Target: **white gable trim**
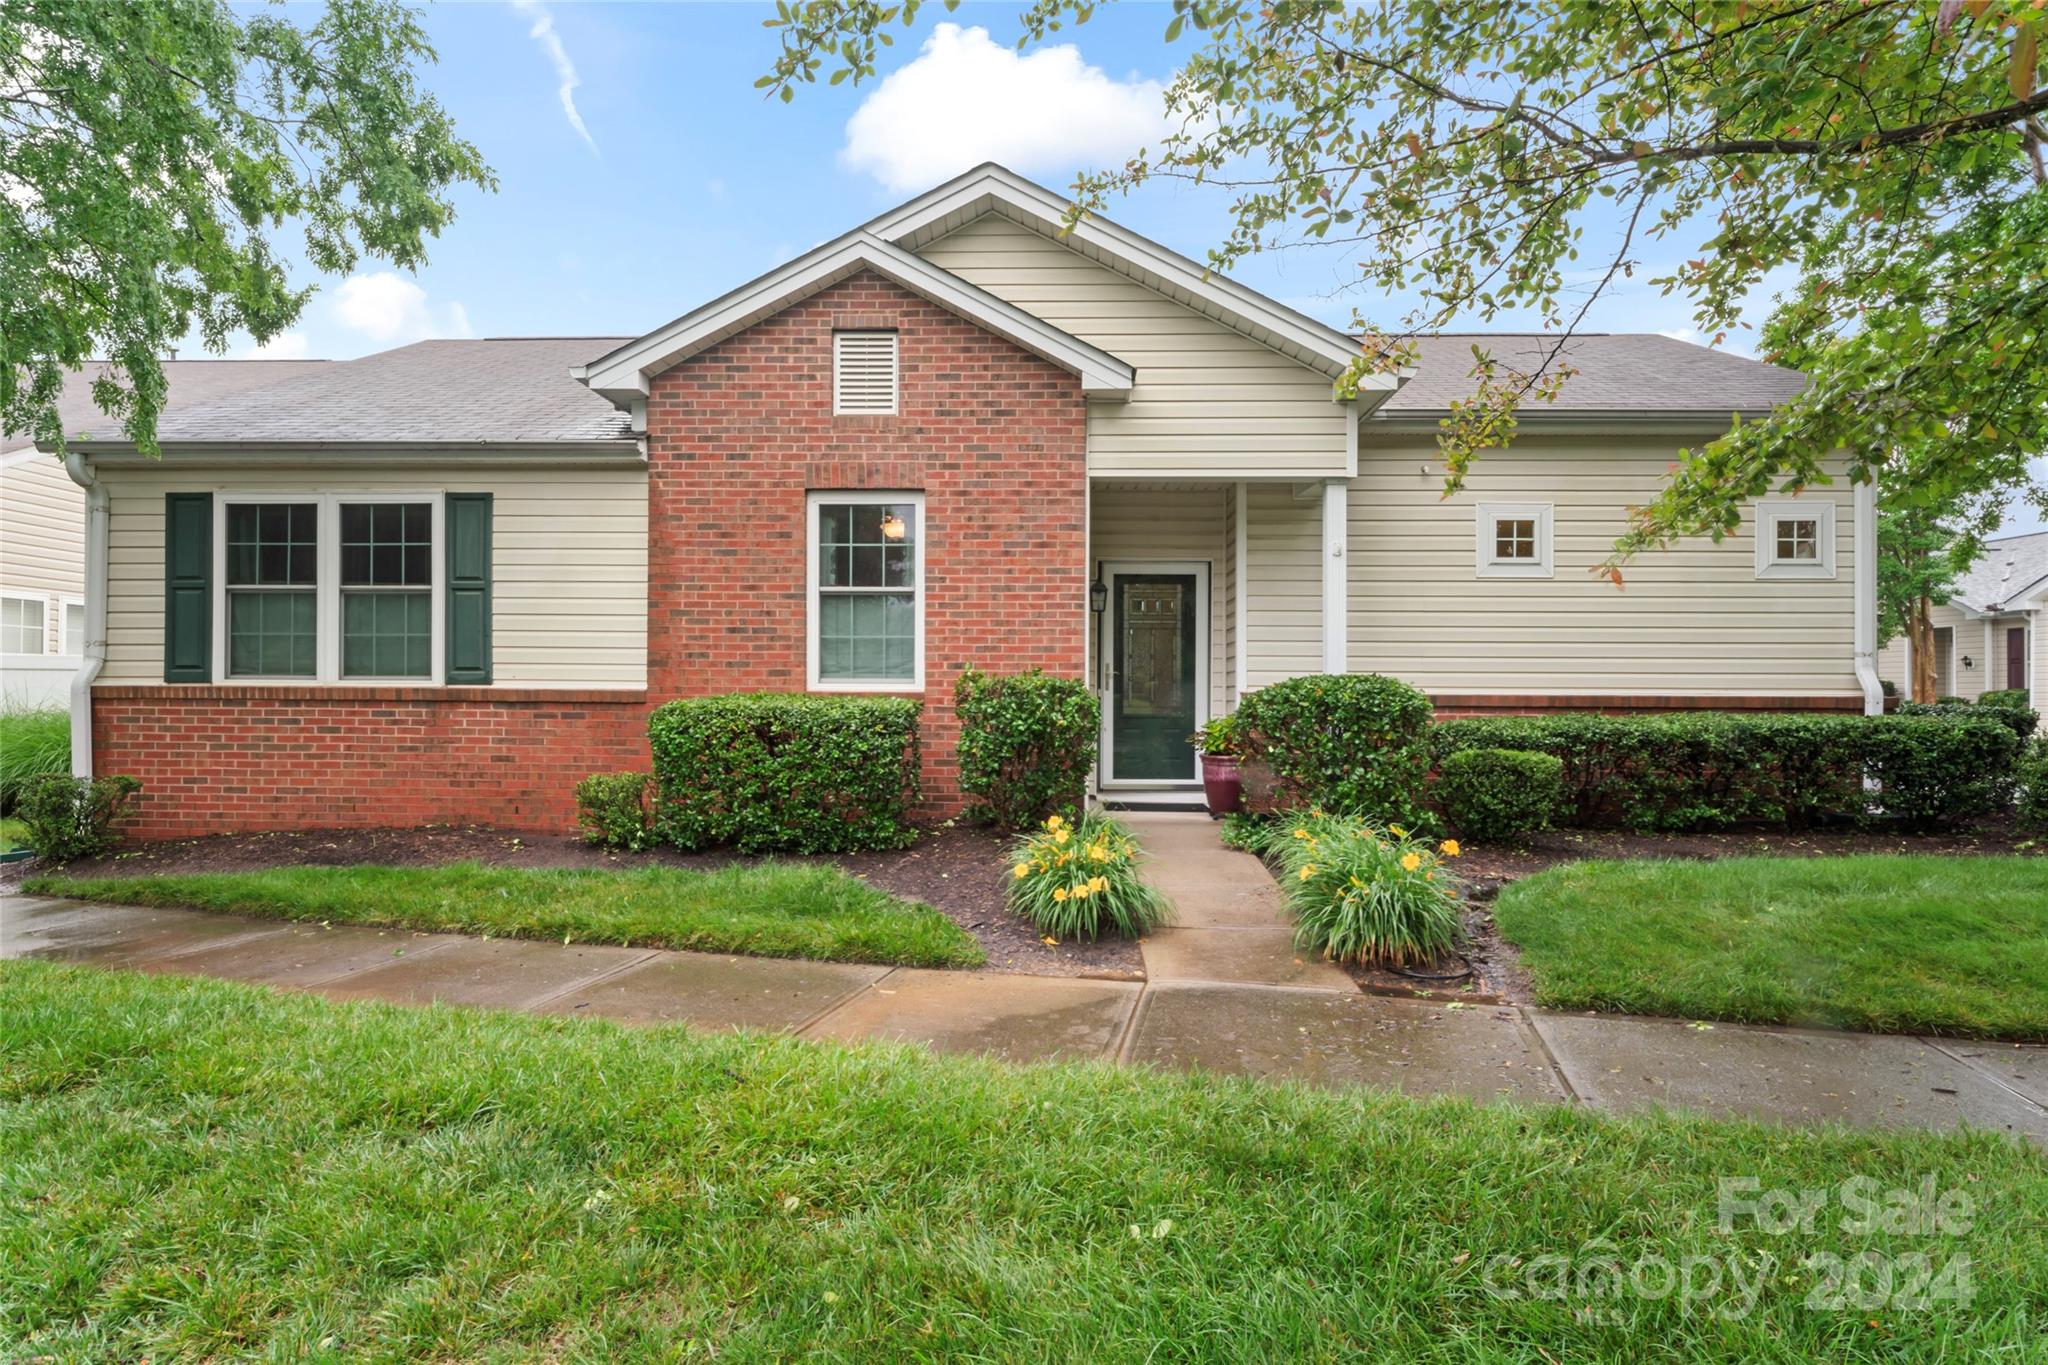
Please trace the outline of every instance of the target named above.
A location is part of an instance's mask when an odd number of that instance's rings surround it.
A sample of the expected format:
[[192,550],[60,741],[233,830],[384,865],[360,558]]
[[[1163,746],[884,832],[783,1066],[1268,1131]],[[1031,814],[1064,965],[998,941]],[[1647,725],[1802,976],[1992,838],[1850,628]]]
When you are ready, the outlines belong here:
[[[992,210],[1044,233],[1092,260],[1129,277],[1317,371],[1336,377],[1347,371],[1360,353],[1358,343],[1342,332],[1268,298],[1142,236],[1098,216],[1086,216],[1067,233],[1062,223],[1071,201],[990,162],[868,222],[862,231],[915,250]],[[1394,375],[1369,375],[1360,380],[1360,391],[1395,390],[1399,382]]]
[[855,231],[808,253],[585,366],[573,368],[570,375],[623,407],[646,395],[652,377],[802,299],[864,269],[876,273],[1077,376],[1086,395],[1094,400],[1127,400],[1134,380],[1132,367],[909,252],[864,231]]

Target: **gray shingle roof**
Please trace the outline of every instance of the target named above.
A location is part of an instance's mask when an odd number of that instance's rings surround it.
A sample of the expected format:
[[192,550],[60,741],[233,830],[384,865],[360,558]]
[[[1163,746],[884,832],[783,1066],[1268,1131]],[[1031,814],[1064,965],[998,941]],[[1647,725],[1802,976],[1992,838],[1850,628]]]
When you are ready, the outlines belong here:
[[[235,360],[203,359],[165,361],[164,367],[169,389],[169,407],[174,410],[211,402],[230,394],[273,385],[316,370],[332,362],[317,360]],[[121,439],[120,425],[98,409],[91,396],[91,384],[108,368],[105,361],[91,361],[67,376],[58,407],[67,438]],[[32,443],[26,435],[0,435],[0,453],[24,448]]]
[[[1806,386],[1800,372],[1651,333],[1579,333],[1565,342],[1559,360],[1579,371],[1566,382],[1554,403],[1529,405],[1524,413],[1565,413],[1699,411],[1725,415],[1735,410],[1765,410],[1792,398]],[[1469,396],[1474,388],[1472,347],[1479,344],[1504,365],[1525,369],[1541,362],[1553,340],[1533,333],[1464,333],[1421,337],[1416,374],[1378,410],[1392,417],[1442,412],[1452,400]]]
[[569,376],[569,369],[616,348],[622,337],[429,340],[344,362],[330,362],[309,373],[259,390],[231,394],[169,412],[158,430],[165,443],[548,443],[632,440],[629,417]]
[[2048,531],[1988,540],[1983,556],[1957,581],[1954,597],[1972,609],[1981,612],[2021,595],[2048,576]]

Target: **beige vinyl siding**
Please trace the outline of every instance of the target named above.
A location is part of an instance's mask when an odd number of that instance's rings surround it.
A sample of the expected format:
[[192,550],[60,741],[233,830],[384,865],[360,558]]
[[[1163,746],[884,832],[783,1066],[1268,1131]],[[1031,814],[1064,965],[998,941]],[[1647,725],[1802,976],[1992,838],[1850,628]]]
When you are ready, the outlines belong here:
[[[1092,490],[1091,523],[1091,576],[1104,561],[1147,560],[1195,561],[1208,563],[1209,714],[1219,714],[1228,708],[1224,677],[1226,672],[1224,571],[1227,560],[1226,516],[1231,490],[1223,485],[1191,489],[1095,485]],[[1100,679],[1096,658],[1100,622],[1090,632],[1090,678]]]
[[[1434,692],[1782,695],[1860,695],[1853,664],[1853,494],[1846,481],[1806,493],[1801,500],[1833,514],[1836,574],[1825,579],[1758,579],[1752,517],[1718,545],[1702,538],[1639,556],[1626,567],[1623,589],[1592,573],[1625,528],[1628,508],[1648,502],[1664,483],[1677,439],[1522,435],[1508,452],[1488,452],[1476,465],[1465,492],[1444,500],[1441,462],[1428,438],[1372,440],[1370,429],[1350,496],[1349,664],[1353,671],[1389,672]],[[1482,502],[1549,503],[1554,508],[1555,574],[1550,578],[1483,578],[1475,575],[1475,507]]]
[[[1973,701],[1988,690],[2003,690],[2006,681],[2007,631],[2028,625],[2033,618],[2019,613],[1991,617],[1990,648],[1986,647],[1986,617],[1970,615],[1952,603],[1931,608],[1931,622],[1936,629],[1953,629],[1952,656],[1938,665],[1948,685],[1941,692]],[[1879,651],[1879,677],[1893,684],[1902,698],[1911,694],[1904,639],[1896,638]],[[2043,681],[2043,644],[2040,630],[2033,630],[2030,643],[2034,658],[2033,677],[2036,687]]]
[[59,654],[63,597],[83,598],[84,495],[54,456],[33,453],[23,460],[17,451],[9,457],[19,461],[0,469],[0,590],[44,597],[48,602],[45,617],[47,654]]
[[229,491],[489,491],[493,500],[493,672],[496,685],[544,687],[640,687],[645,685],[647,600],[647,480],[645,470],[585,468],[409,471],[272,469],[250,471],[131,469],[101,468],[110,497],[108,659],[101,680],[122,683],[161,682],[163,666],[163,500],[166,492]]
[[1332,401],[1332,381],[1211,319],[1180,305],[1008,218],[990,213],[920,250],[925,259],[1130,364],[1137,374],[1128,403],[1092,403],[1089,421],[1089,469],[1099,477],[1188,478],[1237,475],[1249,466],[1273,477],[1342,475],[1346,458],[1345,407]]
[[1248,488],[1247,566],[1248,592],[1246,633],[1249,652],[1247,686],[1252,689],[1290,677],[1322,672],[1322,510],[1320,485],[1298,499],[1291,485],[1253,483]]

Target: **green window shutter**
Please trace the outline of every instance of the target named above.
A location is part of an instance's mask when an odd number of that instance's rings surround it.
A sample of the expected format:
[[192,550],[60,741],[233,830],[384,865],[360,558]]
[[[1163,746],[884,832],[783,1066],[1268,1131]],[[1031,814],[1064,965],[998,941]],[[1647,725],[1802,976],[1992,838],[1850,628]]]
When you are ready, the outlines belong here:
[[447,545],[446,629],[446,659],[445,680],[449,685],[492,683],[491,603],[492,585],[492,493],[448,493],[446,497],[445,525]]
[[212,681],[212,574],[213,556],[212,525],[213,496],[209,493],[172,493],[165,496],[165,605],[164,676],[166,683],[207,683]]

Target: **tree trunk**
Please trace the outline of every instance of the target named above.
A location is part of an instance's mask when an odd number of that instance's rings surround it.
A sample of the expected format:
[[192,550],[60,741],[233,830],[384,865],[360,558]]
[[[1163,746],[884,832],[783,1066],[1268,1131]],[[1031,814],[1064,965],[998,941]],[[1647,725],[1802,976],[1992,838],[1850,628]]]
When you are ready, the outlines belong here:
[[1912,665],[1911,694],[1913,701],[1932,702],[1937,698],[1937,678],[1934,629],[1931,618],[1932,600],[1922,596],[1914,601],[1909,625],[1912,641]]

